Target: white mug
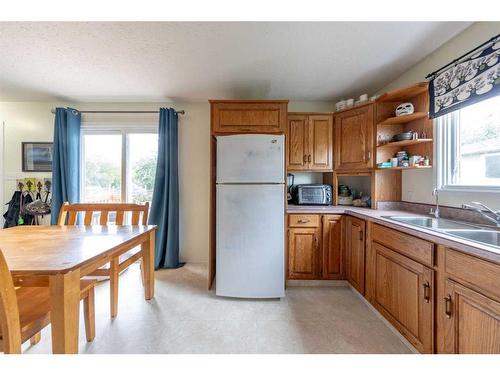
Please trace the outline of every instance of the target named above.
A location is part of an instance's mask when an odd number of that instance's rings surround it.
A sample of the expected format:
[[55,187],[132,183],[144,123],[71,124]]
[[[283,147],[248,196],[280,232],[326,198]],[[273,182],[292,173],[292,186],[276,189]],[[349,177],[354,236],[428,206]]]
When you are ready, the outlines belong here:
[[347,99],[346,102],[347,106],[349,107],[354,105],[354,99],[350,98],[352,99]]
[[392,167],[398,167],[398,159],[397,157],[393,157],[392,159],[391,157],[391,163]]
[[362,94],[361,96],[360,94],[359,101],[362,102],[367,101],[368,99],[368,95],[366,94]]

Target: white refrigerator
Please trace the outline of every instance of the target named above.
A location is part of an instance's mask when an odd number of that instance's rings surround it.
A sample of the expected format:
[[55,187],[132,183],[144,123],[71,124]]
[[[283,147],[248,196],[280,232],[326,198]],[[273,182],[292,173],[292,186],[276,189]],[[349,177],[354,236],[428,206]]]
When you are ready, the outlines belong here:
[[278,298],[284,296],[284,196],[285,192],[284,179],[284,135],[270,135],[252,134],[252,135],[217,136],[216,217],[216,295],[220,296],[246,298]]

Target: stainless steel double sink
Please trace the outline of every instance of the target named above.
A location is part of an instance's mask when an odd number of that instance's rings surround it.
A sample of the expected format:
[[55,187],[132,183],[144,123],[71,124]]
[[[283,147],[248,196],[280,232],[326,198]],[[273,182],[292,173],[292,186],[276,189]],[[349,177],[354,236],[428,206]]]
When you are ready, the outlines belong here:
[[422,216],[383,216],[383,218],[406,224],[424,228],[438,232],[445,233],[449,235],[480,243],[486,245],[495,247],[500,249],[500,230],[488,229],[475,224],[466,223],[447,219]]

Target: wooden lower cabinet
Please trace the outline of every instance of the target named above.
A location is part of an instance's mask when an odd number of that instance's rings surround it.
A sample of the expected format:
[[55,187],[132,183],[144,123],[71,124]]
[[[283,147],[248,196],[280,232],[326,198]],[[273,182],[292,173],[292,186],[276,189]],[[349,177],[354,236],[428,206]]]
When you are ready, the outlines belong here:
[[310,280],[329,279],[343,279],[345,272],[343,238],[344,240],[343,229],[344,218],[340,215],[303,215],[294,214],[288,216],[288,266],[287,279],[294,279]]
[[363,220],[349,216],[346,219],[346,228],[345,232],[346,240],[346,273],[347,279],[351,284],[355,288],[363,295],[365,292],[365,234],[366,224],[364,220]]
[[499,302],[458,283],[448,278],[445,282],[444,311],[439,312],[445,315],[445,319],[443,319],[444,328],[445,349],[447,353],[466,354],[500,354],[500,304]]
[[371,242],[371,250],[374,254],[375,265],[373,271],[374,286],[373,297],[373,304],[382,314],[393,325],[422,353],[433,353],[434,331],[434,321],[433,317],[434,305],[434,274],[433,270],[402,255],[376,242]]
[[319,276],[319,262],[320,240],[320,228],[298,227],[298,228],[289,228],[288,255],[288,279],[317,279]]
[[500,354],[500,264],[484,260],[407,234],[403,232],[365,221],[351,216],[337,215],[293,214],[288,217],[288,279],[316,280],[321,279],[347,279],[420,353],[471,353]]
[[323,231],[322,242],[322,279],[345,279],[344,252],[344,218],[340,215],[324,215],[322,218]]

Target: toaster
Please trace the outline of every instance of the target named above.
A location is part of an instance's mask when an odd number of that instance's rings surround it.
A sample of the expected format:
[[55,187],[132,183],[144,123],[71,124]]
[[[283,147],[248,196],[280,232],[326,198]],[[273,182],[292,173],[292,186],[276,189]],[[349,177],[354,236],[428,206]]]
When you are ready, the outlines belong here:
[[299,205],[332,205],[332,186],[324,184],[299,184],[294,186],[293,193],[294,202]]

